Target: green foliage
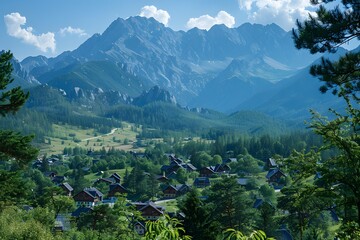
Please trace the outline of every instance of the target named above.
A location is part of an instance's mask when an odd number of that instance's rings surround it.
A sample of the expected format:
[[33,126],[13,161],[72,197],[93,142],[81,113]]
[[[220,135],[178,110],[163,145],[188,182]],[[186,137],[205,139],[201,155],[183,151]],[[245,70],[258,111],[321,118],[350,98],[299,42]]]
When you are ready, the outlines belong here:
[[0,212],[6,206],[12,206],[10,205],[25,203],[30,193],[25,181],[21,178],[20,173],[16,172],[12,172],[1,170],[0,171],[0,184],[1,188],[0,195]]
[[81,214],[79,218],[77,223],[77,227],[80,229],[89,229],[101,232],[108,232],[115,231],[116,229],[116,224],[117,218],[113,211],[108,205],[104,204],[102,205],[95,206],[93,210],[87,213],[85,213]]
[[[324,58],[320,64],[312,66],[311,70],[311,74],[318,77],[325,84],[319,90],[325,92],[332,89],[332,92],[345,100],[347,105],[345,114],[340,114],[332,110],[330,110],[334,115],[333,119],[329,120],[312,111],[313,119],[310,126],[316,133],[324,138],[325,144],[320,150],[323,151],[330,149],[334,150],[334,154],[325,159],[321,159],[316,166],[307,165],[310,171],[303,170],[302,172],[318,171],[322,177],[317,181],[318,189],[313,186],[307,186],[307,190],[312,189],[315,193],[324,188],[327,192],[326,196],[334,196],[333,200],[338,207],[343,206],[344,218],[345,223],[349,221],[356,221],[359,225],[360,221],[360,197],[359,186],[360,174],[358,170],[360,161],[360,138],[359,134],[360,112],[359,107],[360,71],[359,67],[360,61],[360,54],[359,49],[339,57],[335,62]],[[297,48],[304,48],[309,49],[311,53],[324,52],[336,52],[338,47],[353,39],[360,39],[359,25],[360,21],[360,6],[357,0],[342,0],[343,7],[327,8],[320,3],[325,3],[333,2],[333,0],[320,1],[318,0],[312,0],[313,4],[320,5],[315,16],[309,16],[309,19],[302,23],[298,22],[298,29],[293,31],[294,40]],[[357,217],[354,218],[351,213],[357,213]],[[354,108],[352,104],[356,104]]]
[[229,228],[231,229],[228,229],[223,232],[223,236],[222,240],[274,240],[274,238],[267,238],[266,233],[260,230],[253,231],[249,236],[244,235],[242,232]]
[[39,240],[48,239],[50,240],[54,238],[49,227],[49,223],[42,217],[38,216],[38,214],[46,214],[46,212],[41,211],[37,211],[36,214],[31,211],[27,212],[21,210],[15,207],[9,207],[0,212],[0,239],[8,240],[19,239]]
[[316,172],[319,156],[316,152],[311,152],[307,153],[294,151],[292,155],[287,159],[286,163],[287,169],[292,180],[290,184],[281,190],[282,196],[279,197],[278,202],[278,208],[289,211],[289,215],[285,216],[285,221],[290,227],[294,234],[296,233],[300,239],[303,239],[304,234],[310,225],[309,223],[317,219],[324,210],[328,208],[333,204],[332,199],[333,196],[330,192],[323,188],[315,185],[308,179],[314,176]]
[[186,232],[189,235],[194,239],[201,240],[208,240],[215,239],[217,230],[215,225],[212,222],[211,216],[203,201],[201,200],[198,192],[196,189],[192,189],[185,197],[185,198],[178,203],[180,211],[185,214],[185,218],[183,221],[183,225]]
[[68,196],[63,196],[63,191],[64,190],[59,187],[47,187],[49,188],[45,188],[45,193],[42,197],[44,198],[44,201],[49,208],[54,211],[55,215],[55,217],[60,213],[68,213],[74,210],[75,210],[75,204],[74,199]]
[[231,177],[223,176],[221,180],[216,182],[215,184],[211,185],[210,190],[207,201],[206,200],[207,206],[210,210],[213,221],[219,222],[223,228],[234,228],[246,231],[253,228],[256,218],[256,213],[252,206],[252,201],[249,197],[245,191],[237,182],[235,177]]
[[336,234],[337,239],[341,240],[354,239],[360,239],[360,228],[358,223],[354,222],[349,222],[344,224],[343,224],[339,230]]
[[[25,102],[29,96],[29,93],[24,93],[20,87],[16,87],[7,91],[5,90],[8,84],[12,82],[11,74],[13,69],[10,61],[13,57],[11,52],[7,51],[0,54],[0,89],[1,93],[0,98],[0,114],[4,117],[8,114],[17,112],[20,108]],[[23,136],[18,133],[10,131],[6,131],[0,130],[0,161],[15,159],[17,164],[21,167],[26,166],[28,162],[32,160],[37,156],[38,150],[31,146],[32,136]]]
[[12,53],[9,51],[0,54],[0,89],[1,93],[0,98],[0,115],[5,116],[10,113],[14,113],[18,111],[25,102],[29,96],[29,93],[24,93],[20,87],[16,87],[10,90],[4,91],[11,82],[13,82],[13,78],[11,76],[13,69],[11,62],[10,62],[13,57]]
[[146,224],[146,230],[145,239],[148,240],[190,240],[191,236],[185,235],[185,231],[181,223],[178,219],[174,218],[171,218],[167,215],[164,216],[155,221],[148,221]]
[[254,158],[249,154],[245,155],[241,155],[237,156],[237,162],[231,163],[231,172],[240,174],[245,173],[254,173],[252,174],[258,173],[260,172],[259,161]]

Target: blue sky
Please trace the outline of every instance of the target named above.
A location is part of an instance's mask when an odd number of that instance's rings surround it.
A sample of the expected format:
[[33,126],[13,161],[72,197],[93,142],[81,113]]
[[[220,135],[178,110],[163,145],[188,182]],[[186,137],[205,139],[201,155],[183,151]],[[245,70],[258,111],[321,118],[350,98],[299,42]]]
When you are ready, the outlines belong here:
[[314,11],[308,0],[63,0],[59,1],[53,0],[2,0],[0,10],[1,17],[0,24],[0,43],[1,49],[12,51],[17,59],[21,60],[28,56],[43,55],[49,57],[54,57],[67,50],[73,50],[95,33],[102,33],[116,18],[126,18],[139,15],[147,17],[153,17],[167,26],[175,30],[187,30],[194,27],[208,29],[215,24],[224,24],[230,27],[236,27],[246,22],[266,24],[276,23],[286,30],[291,30],[297,18],[304,19],[310,13]]

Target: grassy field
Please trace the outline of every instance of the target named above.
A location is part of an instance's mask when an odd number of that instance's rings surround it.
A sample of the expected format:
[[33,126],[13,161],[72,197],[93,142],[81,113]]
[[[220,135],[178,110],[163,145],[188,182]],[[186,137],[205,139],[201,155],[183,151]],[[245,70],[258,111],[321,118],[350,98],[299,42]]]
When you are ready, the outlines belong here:
[[97,132],[93,129],[84,129],[73,126],[65,125],[53,125],[54,133],[52,137],[45,137],[45,143],[40,146],[41,153],[53,154],[57,154],[62,153],[65,147],[79,147],[96,150],[100,150],[104,147],[107,149],[113,147],[117,149],[125,150],[129,150],[134,149],[133,143],[136,141],[136,136],[139,130],[139,129],[133,130],[135,129],[133,125],[126,123],[124,123],[122,128],[118,128],[112,129],[111,133],[103,134]]
[[155,203],[158,205],[164,207],[166,212],[177,212],[179,209],[177,205],[177,201],[176,199],[172,199],[170,200],[162,201]]

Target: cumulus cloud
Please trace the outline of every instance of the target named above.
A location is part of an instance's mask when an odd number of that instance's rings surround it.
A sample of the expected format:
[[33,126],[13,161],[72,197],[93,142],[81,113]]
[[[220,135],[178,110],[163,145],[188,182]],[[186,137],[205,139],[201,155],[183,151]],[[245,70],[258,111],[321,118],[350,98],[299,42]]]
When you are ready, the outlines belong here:
[[240,9],[247,11],[248,20],[251,22],[264,24],[275,23],[277,24],[286,30],[290,30],[291,28],[295,27],[296,19],[303,20],[307,18],[310,14],[314,15],[313,6],[311,5],[309,0],[238,0],[239,5]]
[[43,52],[47,52],[49,50],[54,53],[56,48],[55,38],[55,34],[51,32],[45,33],[39,35],[33,34],[33,27],[22,28],[22,26],[26,24],[26,17],[22,16],[17,12],[15,12],[4,16],[5,23],[7,28],[7,33],[11,36],[22,40],[26,43],[32,45],[36,47]]
[[151,5],[152,6],[144,6],[141,10],[140,14],[138,15],[140,16],[148,18],[152,17],[158,21],[158,22],[163,23],[167,27],[170,17],[169,13],[166,11],[161,9],[157,9],[155,6]]
[[59,29],[61,30],[59,31],[62,36],[64,36],[68,34],[82,36],[87,36],[87,33],[82,29],[78,28],[74,28],[70,26],[67,27]]
[[235,24],[235,18],[228,13],[224,11],[221,11],[214,17],[207,15],[203,15],[197,18],[190,18],[187,23],[187,27],[190,29],[196,27],[200,29],[204,29],[208,30],[214,25],[219,24],[223,24],[230,28],[234,26]]

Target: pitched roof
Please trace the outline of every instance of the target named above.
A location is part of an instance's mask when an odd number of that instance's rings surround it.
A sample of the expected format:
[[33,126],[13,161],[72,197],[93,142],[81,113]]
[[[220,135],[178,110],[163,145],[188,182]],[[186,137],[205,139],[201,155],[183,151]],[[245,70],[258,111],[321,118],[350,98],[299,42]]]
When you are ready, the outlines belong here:
[[97,189],[94,187],[88,187],[90,188],[85,188],[84,191],[90,194],[94,197],[103,197],[103,193],[102,193]]
[[66,182],[59,185],[62,186],[66,188],[69,192],[72,192],[74,190],[70,185],[70,184]]
[[165,213],[164,212],[164,211],[163,207],[156,205],[153,201],[152,203],[151,201],[146,204],[146,205],[139,209],[140,212],[141,210],[141,212],[147,208],[150,207],[154,209],[161,214]]
[[182,165],[182,167],[190,169],[194,171],[198,170],[197,169],[195,166],[190,163],[186,163]]
[[201,171],[205,170],[209,170],[210,172],[215,173],[214,168],[216,167],[211,166],[209,167],[204,167],[201,169],[199,170]]
[[109,191],[111,191],[117,187],[119,187],[124,190],[127,191],[127,189],[125,187],[118,183],[114,183],[116,184],[111,184],[109,187]]
[[181,192],[182,191],[186,190],[186,188],[191,188],[189,185],[185,184],[180,184],[182,185],[178,185],[176,186],[177,190]]
[[266,177],[268,179],[269,179],[277,173],[280,172],[280,175],[281,173],[284,177],[286,175],[279,169],[270,169],[267,174]]
[[167,190],[167,189],[171,188],[177,191],[178,191],[178,188],[177,187],[170,184],[170,185],[165,186],[163,189],[163,191]]
[[276,166],[277,166],[276,162],[274,158],[269,158],[268,160],[270,165],[275,167]]
[[161,206],[156,205],[154,202],[150,201],[148,202],[144,202],[146,203],[140,202],[135,202],[133,203],[138,211],[142,211],[146,209],[148,207],[154,208],[157,211],[162,214],[164,213],[165,209]]
[[118,174],[117,173],[113,173],[109,178],[114,178],[120,180],[121,180],[121,176]]

